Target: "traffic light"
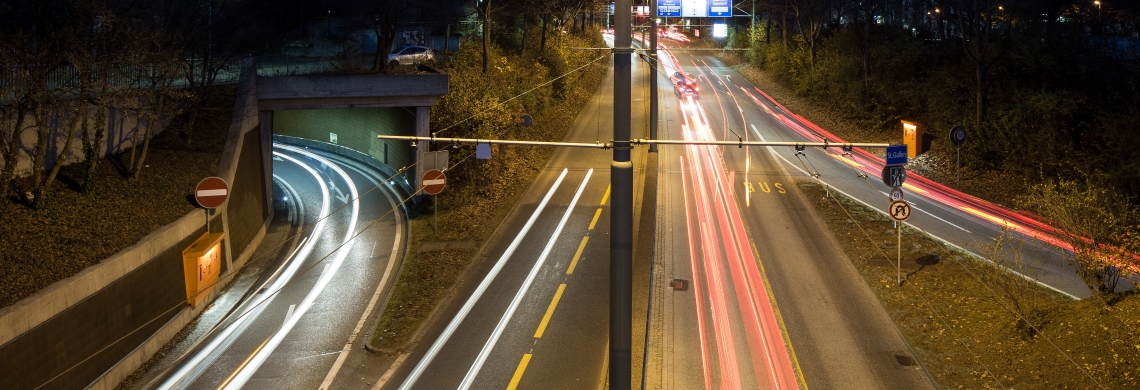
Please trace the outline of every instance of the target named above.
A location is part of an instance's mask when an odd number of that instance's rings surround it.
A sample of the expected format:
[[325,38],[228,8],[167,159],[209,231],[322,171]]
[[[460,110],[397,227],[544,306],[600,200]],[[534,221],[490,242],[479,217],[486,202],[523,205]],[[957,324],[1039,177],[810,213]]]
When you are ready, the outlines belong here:
[[912,159],[929,150],[934,137],[925,135],[923,126],[917,123],[904,120],[902,122],[903,128],[904,144],[907,144],[908,158]]

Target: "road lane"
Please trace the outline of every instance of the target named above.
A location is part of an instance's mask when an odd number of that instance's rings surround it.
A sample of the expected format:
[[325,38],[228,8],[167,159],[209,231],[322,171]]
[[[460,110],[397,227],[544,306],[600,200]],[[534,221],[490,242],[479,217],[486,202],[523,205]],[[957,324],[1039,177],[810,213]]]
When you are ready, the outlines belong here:
[[[741,363],[741,386],[769,388],[798,384],[764,379],[772,370],[763,347],[784,346],[789,360],[809,387],[888,388],[930,388],[930,381],[921,371],[892,364],[893,352],[912,355],[880,306],[826,233],[826,228],[804,207],[793,184],[764,148],[707,147],[708,153],[691,147],[661,147],[662,183],[658,202],[663,205],[659,235],[682,236],[657,243],[666,278],[691,280],[690,291],[672,291],[666,286],[655,286],[663,297],[653,323],[661,333],[651,357],[651,386],[655,388],[733,387],[734,383],[723,362],[732,362],[732,353],[752,358],[751,363]],[[665,75],[679,69],[703,78],[701,99],[672,113],[679,123],[664,127],[663,139],[742,139],[751,135],[746,131],[758,112],[729,88],[741,77],[715,65],[713,58],[697,54],[665,54],[662,63]],[[757,310],[757,301],[768,301],[768,290],[774,297],[771,311]],[[717,228],[729,239],[710,241],[700,237],[714,234]],[[714,343],[737,337],[736,351]],[[731,330],[717,330],[717,320],[728,316]],[[731,292],[750,292],[717,298],[718,290],[728,290],[723,286],[732,286]],[[820,271],[835,267],[825,279],[807,271]],[[755,337],[761,342],[744,342],[751,333],[772,338]],[[772,313],[768,320],[756,321],[756,313]],[[701,188],[726,188],[702,196]],[[722,304],[737,310],[728,313],[716,308]],[[766,324],[775,324],[775,332],[762,332]],[[783,322],[786,335],[780,333],[779,324]],[[732,215],[739,211],[739,226]],[[732,275],[718,281],[717,274]],[[701,339],[715,333],[715,340]],[[715,264],[728,260],[722,269]]]
[[[438,354],[412,388],[454,388],[459,386],[493,333],[531,270],[538,269],[534,280],[518,304],[515,312],[502,328],[501,335],[489,351],[482,367],[469,383],[472,388],[603,388],[606,378],[608,295],[608,198],[609,168],[612,151],[603,150],[561,149],[555,151],[528,191],[478,255],[492,260],[500,257],[559,172],[568,168],[567,182],[557,192],[519,248],[463,322],[460,328],[444,345]],[[435,323],[429,326],[422,341],[382,388],[393,389],[404,383],[412,366],[417,364],[467,299],[490,271],[492,261],[474,264],[455,294],[457,300],[445,304]],[[569,142],[606,142],[612,133],[612,72],[604,80],[572,126],[565,140]],[[538,259],[563,216],[567,217],[563,231],[551,244],[547,263],[535,268]],[[634,123],[644,124],[645,97],[636,95],[632,110],[640,114]],[[593,174],[581,193],[579,202],[570,209],[576,186],[591,169]],[[643,64],[634,63],[635,75],[646,72]],[[552,305],[552,299],[561,291],[557,305]],[[545,318],[545,326],[540,335],[536,335]],[[635,127],[635,134],[640,137],[643,132]]]
[[405,229],[402,212],[392,213],[397,203],[389,194],[390,189],[372,189],[384,179],[378,173],[358,166],[343,170],[339,165],[355,165],[334,155],[321,155],[298,148],[275,144],[275,177],[296,193],[290,201],[304,204],[304,220],[311,223],[305,230],[310,236],[288,261],[270,269],[268,279],[237,312],[248,314],[237,319],[230,319],[219,327],[221,331],[188,356],[179,367],[167,371],[161,388],[215,388],[227,386],[238,388],[318,387],[331,370],[347,340],[372,299],[386,267],[395,256],[389,249],[398,250],[406,236],[398,231]]

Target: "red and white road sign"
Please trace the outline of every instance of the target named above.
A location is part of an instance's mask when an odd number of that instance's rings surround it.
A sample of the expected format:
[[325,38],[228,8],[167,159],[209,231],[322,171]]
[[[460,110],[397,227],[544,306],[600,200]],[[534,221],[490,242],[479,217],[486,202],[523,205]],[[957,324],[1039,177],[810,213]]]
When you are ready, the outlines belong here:
[[436,195],[442,192],[445,187],[446,180],[443,172],[434,169],[425,172],[422,178],[421,183],[424,192],[430,195]]
[[223,204],[228,197],[229,193],[228,185],[223,179],[216,177],[208,177],[199,182],[195,189],[194,195],[197,202],[204,208],[215,208]]
[[894,219],[901,222],[908,220],[912,213],[912,209],[908,202],[904,200],[895,200],[890,203],[888,210],[888,214]]

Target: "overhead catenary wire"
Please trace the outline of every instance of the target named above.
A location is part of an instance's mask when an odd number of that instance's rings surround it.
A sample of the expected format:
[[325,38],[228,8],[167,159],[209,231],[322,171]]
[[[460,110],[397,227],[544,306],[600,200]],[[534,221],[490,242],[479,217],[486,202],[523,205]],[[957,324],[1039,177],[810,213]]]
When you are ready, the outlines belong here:
[[442,133],[470,120],[499,108],[507,103],[533,92],[538,89],[576,72],[598,61],[610,57],[606,54],[598,57],[578,67],[553,78],[528,90],[497,103],[487,109],[480,111],[454,123],[432,133],[434,134]]
[[[289,285],[317,265],[321,263],[346,244],[352,241],[383,219],[395,212],[421,191],[417,190],[399,202],[395,208],[380,216],[316,261],[313,265],[303,270],[279,289],[271,292],[266,296],[272,296]],[[155,321],[180,308],[184,307],[185,303],[180,302],[172,307],[99,350],[36,387],[36,389],[42,388],[97,355],[148,326]],[[386,178],[343,205],[331,211],[326,215],[307,225],[312,226],[336,214],[347,207],[351,202],[361,198],[401,175],[417,165],[422,161],[418,161],[398,169],[396,173]],[[281,243],[274,246],[256,257],[252,257],[248,262],[252,262],[268,256],[305,232],[305,228],[303,226],[300,230],[283,239]],[[231,319],[228,313],[206,332],[202,339],[216,331],[221,325]],[[247,315],[259,306],[269,300],[263,301],[243,312],[233,319],[240,319]],[[175,359],[176,362],[184,358],[194,348],[190,348],[187,352]],[[214,284],[208,285],[207,288],[215,287],[218,282],[214,282]]]
[[[1090,380],[1101,388],[1107,388],[1093,377],[1090,372],[1079,364],[1067,353],[1058,346],[1043,332],[1035,325],[1015,310],[1009,307],[996,291],[958,259],[952,257],[955,263],[961,267],[989,292],[1001,308],[1007,311],[1026,324],[1044,339],[1068,361]],[[954,333],[959,342],[974,356],[976,361],[998,382],[999,387],[1003,387],[999,378],[994,376],[992,372],[969,347],[945,320],[943,315],[934,310],[934,303],[921,294],[913,294],[921,299],[927,304],[928,310],[936,313],[943,324]],[[848,211],[836,197],[830,197],[856,225],[865,236],[872,247],[884,258],[889,258],[873,240],[862,226]]]

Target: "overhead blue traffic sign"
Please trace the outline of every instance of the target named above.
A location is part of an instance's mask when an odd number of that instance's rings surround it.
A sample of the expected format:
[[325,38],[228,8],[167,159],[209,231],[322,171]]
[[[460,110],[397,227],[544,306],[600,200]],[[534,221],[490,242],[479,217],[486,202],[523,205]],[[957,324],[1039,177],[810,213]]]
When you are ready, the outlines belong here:
[[903,165],[907,164],[908,155],[907,152],[907,146],[904,144],[900,145],[891,145],[887,147],[885,159],[886,161],[885,165],[888,166]]
[[662,17],[681,17],[681,0],[657,0],[657,16]]
[[708,0],[708,17],[732,17],[732,2],[729,0]]

